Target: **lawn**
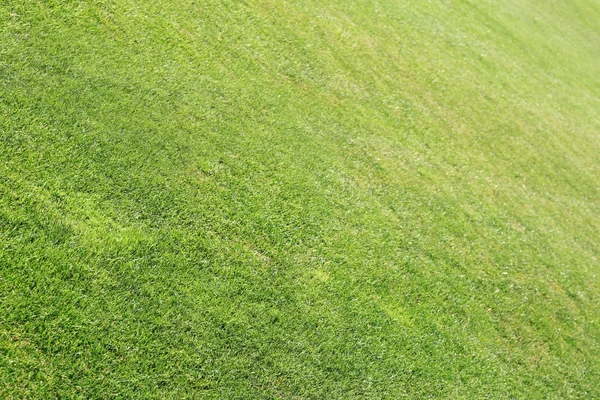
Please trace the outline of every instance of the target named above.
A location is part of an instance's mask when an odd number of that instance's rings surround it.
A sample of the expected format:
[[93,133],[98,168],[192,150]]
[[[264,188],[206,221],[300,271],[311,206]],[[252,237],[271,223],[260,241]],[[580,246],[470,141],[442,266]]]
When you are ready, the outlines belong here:
[[354,399],[445,398],[535,399],[600,398],[600,4],[597,0],[291,1],[105,0],[1,0],[0,5],[0,398],[209,398]]

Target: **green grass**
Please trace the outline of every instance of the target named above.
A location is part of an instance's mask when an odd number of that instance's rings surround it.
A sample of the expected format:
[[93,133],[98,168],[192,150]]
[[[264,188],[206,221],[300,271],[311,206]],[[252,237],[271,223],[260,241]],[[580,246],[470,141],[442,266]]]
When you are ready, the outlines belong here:
[[600,398],[600,24],[600,4],[594,0],[311,1],[77,0],[3,0],[0,4],[0,397],[5,398],[491,398]]

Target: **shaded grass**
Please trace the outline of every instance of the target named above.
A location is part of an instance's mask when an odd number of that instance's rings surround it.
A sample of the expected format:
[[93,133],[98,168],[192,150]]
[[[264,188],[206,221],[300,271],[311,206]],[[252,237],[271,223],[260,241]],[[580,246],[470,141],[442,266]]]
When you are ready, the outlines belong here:
[[436,4],[409,3],[225,2],[209,4],[186,1],[116,1],[6,2],[0,7],[0,153],[2,169],[0,176],[0,393],[5,397],[396,398],[400,397],[591,398],[598,396],[598,240],[600,228],[598,126],[598,5],[587,1],[557,2],[515,1],[504,4],[459,1]]

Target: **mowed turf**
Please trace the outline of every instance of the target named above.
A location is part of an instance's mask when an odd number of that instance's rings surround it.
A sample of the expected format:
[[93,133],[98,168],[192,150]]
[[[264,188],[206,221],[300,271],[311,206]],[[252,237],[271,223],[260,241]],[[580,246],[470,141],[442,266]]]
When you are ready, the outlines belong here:
[[311,1],[77,0],[1,0],[0,5],[0,398],[264,398],[301,399],[404,398],[600,398],[600,4],[594,0]]

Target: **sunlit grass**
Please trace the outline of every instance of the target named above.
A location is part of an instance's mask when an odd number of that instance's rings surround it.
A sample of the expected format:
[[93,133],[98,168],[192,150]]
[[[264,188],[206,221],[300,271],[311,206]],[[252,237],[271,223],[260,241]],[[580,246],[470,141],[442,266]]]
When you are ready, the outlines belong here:
[[190,0],[4,1],[0,5],[0,398],[591,398],[600,397],[600,278],[600,137],[600,7],[591,1],[312,2],[199,2]]

